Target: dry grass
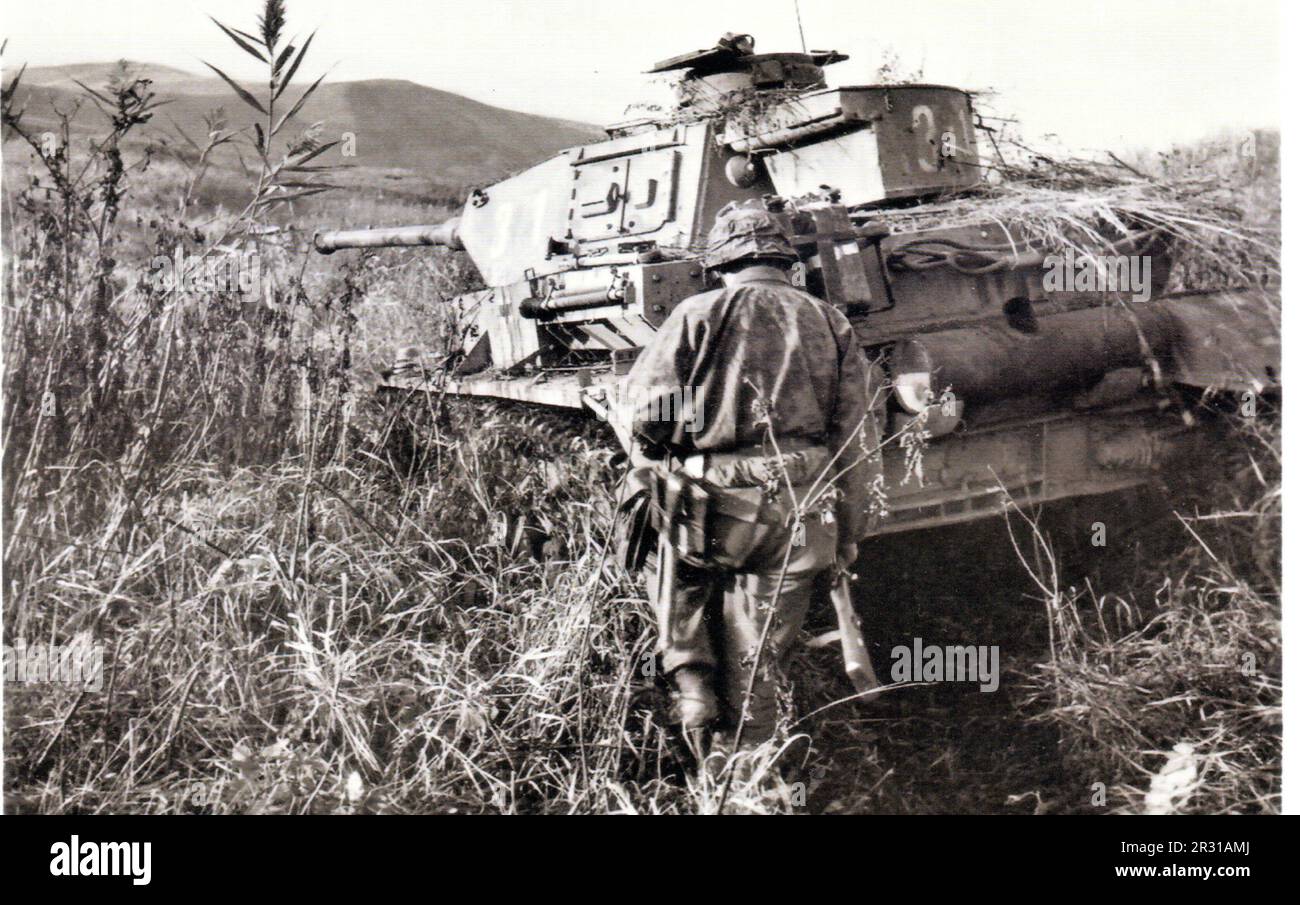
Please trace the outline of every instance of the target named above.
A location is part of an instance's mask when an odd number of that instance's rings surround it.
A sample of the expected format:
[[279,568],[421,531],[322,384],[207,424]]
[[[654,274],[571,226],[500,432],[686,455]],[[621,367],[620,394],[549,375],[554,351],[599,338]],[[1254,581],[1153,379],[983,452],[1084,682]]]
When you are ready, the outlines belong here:
[[1115,158],[1111,161],[1055,160],[1024,153],[1020,162],[999,165],[985,190],[960,198],[922,205],[888,218],[896,233],[931,227],[996,223],[1013,226],[1051,250],[1072,249],[1081,255],[1109,253],[1114,244],[1151,229],[1170,239],[1174,262],[1168,292],[1254,286],[1280,282],[1281,215],[1277,132],[1261,132],[1251,140],[1249,156],[1235,142],[1214,142],[1143,157],[1136,165]]
[[[114,258],[105,280],[90,236],[64,230],[53,207],[20,196],[21,183],[6,169],[4,352],[4,638],[61,642],[87,629],[106,650],[104,691],[82,694],[57,685],[5,685],[5,808],[22,812],[710,812],[720,789],[696,775],[667,715],[664,683],[652,670],[652,623],[641,592],[609,559],[612,472],[607,447],[584,426],[558,436],[553,420],[522,423],[488,412],[440,434],[418,470],[388,459],[389,414],[370,391],[376,366],[409,342],[437,350],[450,340],[441,300],[473,284],[473,270],[458,255],[386,253],[324,260],[308,255],[300,232],[257,239],[271,289],[265,297],[157,292],[136,281],[153,251],[210,249],[240,202],[236,185],[220,185],[180,216],[184,169],[155,161],[153,170],[128,172]],[[875,710],[835,702],[851,693],[832,649],[800,650],[794,668],[803,720],[736,774],[727,809],[740,812],[1083,811],[1094,779],[1112,787],[1111,810],[1132,810],[1171,744],[1190,740],[1206,765],[1202,790],[1181,806],[1196,811],[1276,809],[1277,470],[1271,434],[1246,434],[1222,500],[1177,496],[1189,523],[1163,531],[1164,545],[1110,558],[1077,583],[1049,584],[1047,611],[1019,595],[1020,568],[983,528],[878,543],[864,594],[877,655],[911,636],[1005,644],[1023,687],[993,696],[940,688],[894,693]],[[436,203],[373,196],[312,199],[330,223],[436,222],[447,213]],[[1241,652],[1257,654],[1256,676],[1232,672]],[[809,631],[830,627],[829,609],[817,609]],[[498,512],[510,530],[493,534]]]
[[1026,672],[1027,702],[1038,711],[1035,717],[1060,731],[1066,765],[1108,786],[1104,809],[1118,814],[1150,811],[1152,783],[1180,745],[1196,759],[1195,777],[1175,800],[1173,811],[1187,813],[1277,813],[1280,809],[1281,703],[1280,542],[1280,449],[1275,425],[1248,422],[1221,439],[1227,471],[1202,465],[1186,478],[1177,525],[1186,543],[1162,556],[1157,574],[1146,573],[1125,585],[1112,579],[1103,588],[1089,581],[1078,587],[1062,584],[1050,544],[1035,530],[1021,549],[1035,576],[1051,633],[1050,657]]

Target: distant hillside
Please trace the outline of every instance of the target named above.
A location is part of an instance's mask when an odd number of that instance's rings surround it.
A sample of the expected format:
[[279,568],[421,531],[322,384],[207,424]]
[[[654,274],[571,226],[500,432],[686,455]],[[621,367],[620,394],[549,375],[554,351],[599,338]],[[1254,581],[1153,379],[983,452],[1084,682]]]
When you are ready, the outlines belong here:
[[[348,162],[366,168],[409,171],[446,185],[462,185],[498,178],[528,166],[565,148],[586,143],[602,135],[597,126],[512,111],[477,102],[462,96],[402,80],[371,80],[333,83],[325,81],[290,127],[295,134],[315,122],[323,122],[327,140],[349,131],[356,135],[356,157],[345,161],[331,151],[332,162]],[[250,124],[254,114],[219,79],[152,64],[129,63],[133,71],[154,81],[153,89],[170,103],[161,108],[149,128],[174,135],[172,120],[192,135],[202,130],[202,115],[218,105],[225,107],[232,127]],[[98,89],[118,66],[116,62],[28,68],[18,96],[27,100],[26,121],[34,127],[53,126],[53,108],[69,109],[81,93],[74,79]],[[291,104],[311,81],[301,72],[281,102]],[[98,125],[103,118],[88,104],[75,119],[78,126]],[[255,95],[264,98],[266,88],[245,84]],[[6,84],[17,72],[10,67],[3,72]]]

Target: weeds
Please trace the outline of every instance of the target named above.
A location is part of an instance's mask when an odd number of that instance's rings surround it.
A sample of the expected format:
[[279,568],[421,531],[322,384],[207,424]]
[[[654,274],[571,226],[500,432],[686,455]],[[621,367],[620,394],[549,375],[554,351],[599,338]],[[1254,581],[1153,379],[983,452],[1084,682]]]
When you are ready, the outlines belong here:
[[[695,769],[667,716],[666,688],[655,674],[651,615],[641,593],[608,557],[615,477],[606,445],[586,428],[560,433],[550,417],[523,420],[498,410],[456,411],[417,468],[400,467],[391,454],[394,410],[370,392],[375,363],[390,358],[395,336],[435,351],[454,337],[441,303],[478,283],[466,259],[441,251],[416,258],[366,252],[328,273],[308,259],[305,240],[275,218],[324,183],[316,137],[287,131],[313,89],[288,104],[286,92],[311,42],[284,41],[284,4],[268,1],[255,31],[222,30],[268,67],[265,90],[233,85],[239,103],[262,108],[258,128],[235,135],[214,118],[186,166],[123,145],[158,107],[147,83],[128,74],[86,96],[105,112],[103,131],[80,153],[68,128],[51,143],[23,131],[20,78],[4,88],[4,126],[32,151],[38,181],[6,186],[3,451],[4,638],[61,643],[89,636],[104,649],[103,690],[5,683],[6,809],[21,812],[697,812],[711,810],[721,790]],[[858,708],[833,649],[799,649],[794,667],[802,719],[727,789],[728,810],[748,812],[1087,810],[1084,778],[1108,784],[1111,810],[1142,810],[1151,778],[1175,744],[1191,744],[1199,762],[1197,791],[1177,806],[1198,812],[1277,809],[1277,442],[1260,421],[1228,437],[1239,449],[1217,497],[1182,506],[1175,550],[1133,553],[1131,582],[1111,563],[1106,584],[1075,582],[1063,562],[1042,615],[1014,596],[989,600],[987,587],[1016,587],[1003,548],[950,535],[873,542],[865,595],[871,641],[976,630],[1010,645],[1024,680],[1017,698],[912,688]],[[166,290],[147,279],[150,258],[180,249],[193,260],[257,251],[264,292]],[[236,187],[209,164],[214,144],[243,143],[257,162],[249,184]],[[424,221],[436,205],[408,201],[381,216]],[[955,570],[974,573],[961,605]],[[351,220],[375,220],[372,207],[349,207]],[[233,207],[208,205],[204,190],[217,190]],[[969,743],[996,734],[1002,747]],[[798,764],[779,777],[776,759]]]
[[1152,813],[1153,782],[1167,760],[1181,754],[1195,778],[1166,812],[1203,813],[1277,813],[1280,807],[1281,647],[1279,567],[1277,432],[1274,425],[1241,426],[1234,457],[1239,472],[1208,497],[1196,493],[1194,514],[1176,516],[1189,542],[1165,561],[1159,571],[1127,590],[1101,592],[1092,585],[1062,587],[1053,549],[1036,524],[1030,523],[1031,548],[1017,547],[1039,590],[1050,630],[1050,660],[1035,665],[1026,677],[1027,701],[1042,711],[1035,717],[1060,731],[1067,767],[1105,786],[1107,794],[1093,805],[1118,813]]

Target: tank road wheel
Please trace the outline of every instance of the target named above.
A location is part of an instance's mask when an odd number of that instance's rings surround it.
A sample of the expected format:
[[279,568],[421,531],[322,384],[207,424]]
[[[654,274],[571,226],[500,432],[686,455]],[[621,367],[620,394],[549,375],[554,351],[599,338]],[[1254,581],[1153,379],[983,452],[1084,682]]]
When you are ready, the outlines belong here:
[[449,436],[456,461],[470,462],[485,496],[498,508],[492,536],[513,555],[529,555],[538,560],[562,559],[577,553],[572,544],[600,544],[608,535],[613,516],[613,497],[620,473],[611,465],[620,448],[607,426],[584,412],[503,400],[448,396],[444,398],[450,418]]
[[[512,550],[525,550],[540,558],[554,551],[556,544],[547,545],[559,527],[573,529],[566,516],[557,515],[577,507],[598,521],[612,515],[613,498],[621,473],[616,465],[623,453],[610,426],[583,411],[492,398],[452,395],[428,387],[434,382],[417,387],[388,384],[378,387],[381,416],[371,450],[401,480],[468,481],[475,485],[475,496],[496,508],[492,537]],[[609,494],[608,507],[600,502]]]
[[388,385],[378,388],[379,417],[373,442],[373,452],[402,478],[411,478],[436,465],[450,433],[450,417],[444,396],[428,390]]

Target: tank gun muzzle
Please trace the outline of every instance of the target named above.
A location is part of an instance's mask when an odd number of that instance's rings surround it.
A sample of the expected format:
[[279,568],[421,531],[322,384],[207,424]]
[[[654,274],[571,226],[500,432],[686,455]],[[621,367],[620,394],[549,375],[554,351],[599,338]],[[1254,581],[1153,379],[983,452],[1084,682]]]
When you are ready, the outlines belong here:
[[315,233],[312,246],[321,254],[329,254],[340,249],[359,248],[441,246],[456,250],[465,250],[458,233],[459,218],[453,218],[441,224],[433,225],[418,225],[372,229],[332,230]]

